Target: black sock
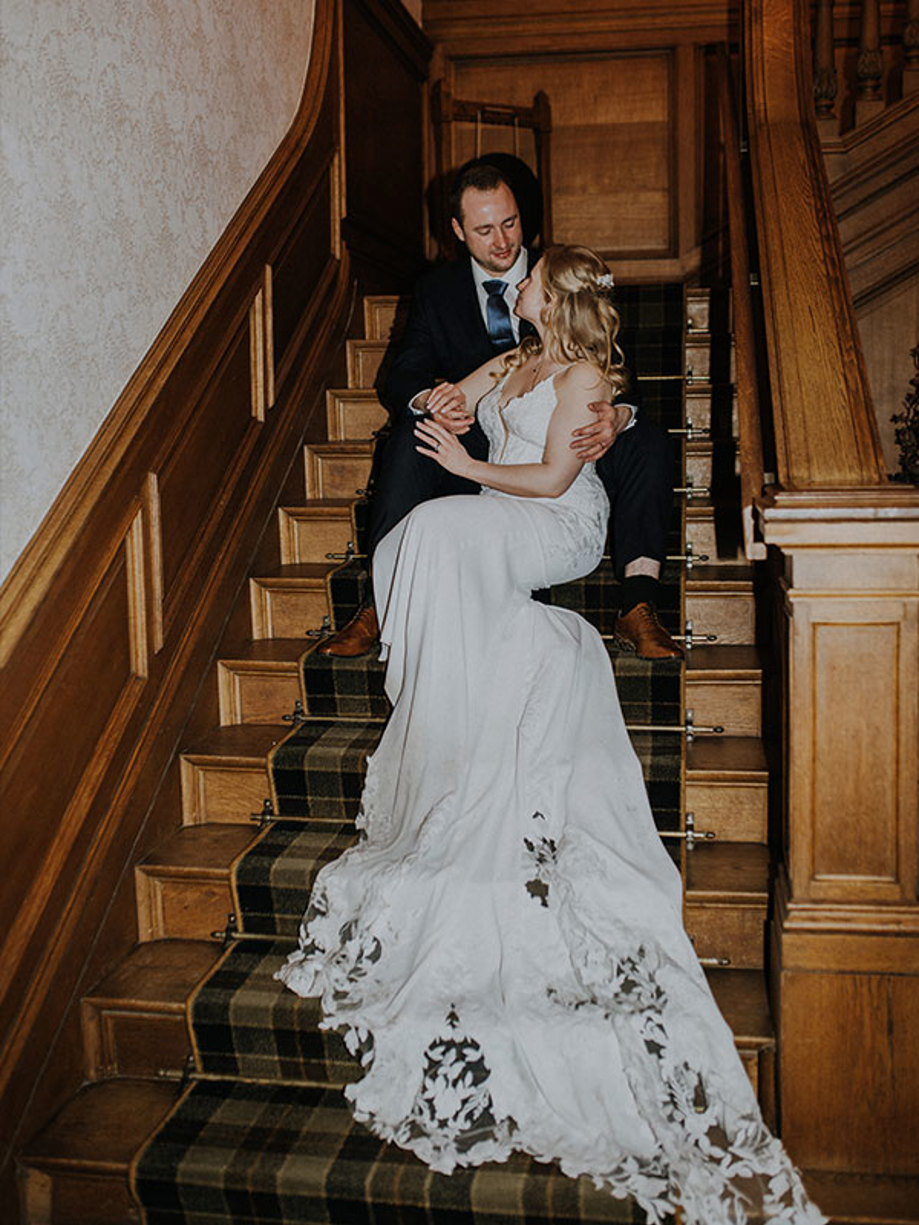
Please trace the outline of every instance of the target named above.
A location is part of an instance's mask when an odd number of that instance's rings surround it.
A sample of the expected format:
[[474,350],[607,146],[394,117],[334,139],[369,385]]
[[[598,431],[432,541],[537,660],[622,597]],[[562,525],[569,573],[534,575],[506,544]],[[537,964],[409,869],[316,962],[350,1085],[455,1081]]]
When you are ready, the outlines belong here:
[[619,616],[626,616],[637,604],[646,603],[656,607],[658,600],[659,580],[643,573],[626,577],[622,580]]

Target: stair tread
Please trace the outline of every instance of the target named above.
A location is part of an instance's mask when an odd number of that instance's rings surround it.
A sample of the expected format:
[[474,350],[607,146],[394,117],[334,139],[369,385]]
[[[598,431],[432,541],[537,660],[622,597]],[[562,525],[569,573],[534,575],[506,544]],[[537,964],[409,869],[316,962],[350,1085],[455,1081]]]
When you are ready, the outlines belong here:
[[291,663],[295,668],[300,658],[310,645],[312,640],[303,638],[269,638],[250,640],[231,656],[224,658],[221,662],[226,664],[254,662],[271,663]]
[[762,671],[759,653],[756,647],[747,645],[705,645],[692,647],[687,656],[686,667],[687,680],[713,678],[728,679],[734,676],[760,676]]
[[371,438],[366,440],[324,440],[305,444],[307,450],[317,453],[328,454],[342,454],[353,456],[370,454],[375,444]]
[[763,741],[758,737],[749,737],[720,736],[699,738],[686,747],[686,769],[687,781],[693,781],[712,776],[728,776],[732,779],[754,779],[764,782],[768,780],[768,768]]
[[768,899],[770,863],[769,847],[758,843],[734,843],[702,842],[686,856],[686,902],[693,903],[707,900],[728,901],[732,900],[761,901],[764,905]]
[[314,584],[323,582],[329,573],[336,569],[339,563],[334,561],[317,562],[288,563],[253,577],[253,581],[257,583],[266,583],[304,580]]
[[343,510],[350,511],[354,498],[339,497],[341,498],[326,498],[322,499],[304,498],[294,505],[283,506],[279,508],[285,513],[292,516],[299,515],[305,516],[315,514],[332,514]]
[[753,572],[753,565],[731,562],[719,565],[695,564],[686,576],[686,587],[687,595],[692,594],[701,589],[714,590],[726,594],[736,591],[752,594]]
[[[337,396],[352,399],[364,400],[370,402],[379,402],[379,396],[375,388],[349,387],[327,388],[327,396]],[[381,341],[376,343],[385,343]]]
[[182,756],[187,759],[202,757],[224,758],[229,757],[241,762],[252,762],[264,767],[267,753],[290,732],[290,726],[283,724],[237,724],[214,727],[183,750]]
[[252,843],[257,835],[252,826],[235,823],[207,823],[209,824],[184,826],[156,846],[140,863],[141,868],[167,868],[180,871],[203,872],[209,875],[226,875],[237,856]]
[[75,1167],[84,1172],[94,1171],[125,1174],[135,1153],[172,1107],[177,1097],[176,1085],[146,1080],[111,1079],[84,1086],[25,1147],[20,1158],[27,1166],[49,1170]]
[[146,1008],[153,1004],[160,1005],[161,1009],[184,1013],[186,1000],[191,992],[212,968],[221,952],[220,946],[211,941],[180,939],[162,939],[137,944],[117,966],[84,997],[86,1002],[98,1005],[118,1003],[122,1007],[133,1005]]

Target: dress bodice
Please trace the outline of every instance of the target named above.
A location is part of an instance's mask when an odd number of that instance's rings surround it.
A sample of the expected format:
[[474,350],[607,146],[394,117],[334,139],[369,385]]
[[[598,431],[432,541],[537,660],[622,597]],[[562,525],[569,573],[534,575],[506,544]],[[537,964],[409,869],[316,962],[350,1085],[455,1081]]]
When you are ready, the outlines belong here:
[[[543,456],[549,423],[557,405],[555,376],[543,380],[527,392],[511,398],[502,407],[501,400],[507,375],[478,402],[478,418],[489,442],[489,462],[507,465],[539,463]],[[558,508],[573,512],[588,521],[592,528],[605,534],[609,511],[608,497],[592,463],[586,463],[567,490],[557,498],[526,499],[552,504]],[[498,496],[510,496],[485,487],[482,492]]]

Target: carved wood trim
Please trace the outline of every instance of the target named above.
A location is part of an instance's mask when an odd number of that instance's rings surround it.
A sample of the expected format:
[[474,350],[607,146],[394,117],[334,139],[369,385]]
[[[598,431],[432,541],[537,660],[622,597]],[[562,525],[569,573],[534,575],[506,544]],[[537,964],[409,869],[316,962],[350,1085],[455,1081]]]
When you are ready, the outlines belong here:
[[815,126],[812,99],[809,16],[804,0],[750,0],[745,33],[751,156],[773,403],[779,485],[792,489],[886,484],[887,478],[840,243]]

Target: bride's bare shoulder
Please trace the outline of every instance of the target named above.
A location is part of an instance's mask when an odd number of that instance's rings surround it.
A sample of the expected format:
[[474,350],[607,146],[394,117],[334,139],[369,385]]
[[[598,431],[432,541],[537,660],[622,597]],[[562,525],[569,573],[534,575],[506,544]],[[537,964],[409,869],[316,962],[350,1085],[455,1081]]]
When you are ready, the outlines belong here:
[[558,392],[580,397],[585,393],[589,394],[591,400],[605,399],[611,388],[610,382],[592,365],[585,361],[578,361],[569,366],[558,376],[557,385]]

